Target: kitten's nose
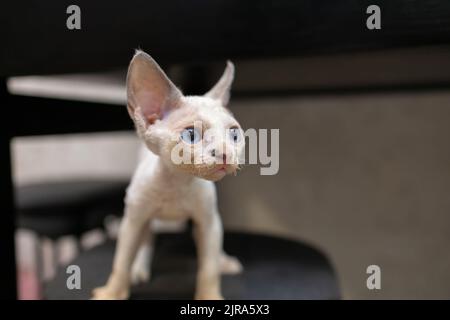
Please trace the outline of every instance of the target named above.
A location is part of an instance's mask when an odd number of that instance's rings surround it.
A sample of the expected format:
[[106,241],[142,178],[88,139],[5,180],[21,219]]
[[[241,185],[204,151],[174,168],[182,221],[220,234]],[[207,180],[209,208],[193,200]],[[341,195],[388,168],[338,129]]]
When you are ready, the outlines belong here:
[[225,153],[219,154],[218,153],[215,148],[211,150],[211,155],[217,159],[222,159],[222,163],[225,164],[227,164],[227,157]]

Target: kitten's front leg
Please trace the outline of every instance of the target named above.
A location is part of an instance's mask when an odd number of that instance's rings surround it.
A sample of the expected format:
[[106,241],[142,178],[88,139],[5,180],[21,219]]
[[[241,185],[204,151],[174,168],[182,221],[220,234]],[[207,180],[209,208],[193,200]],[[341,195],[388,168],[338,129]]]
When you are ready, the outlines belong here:
[[221,280],[220,259],[222,247],[223,230],[219,214],[216,209],[214,211],[198,217],[194,219],[195,226],[194,227],[195,237],[197,246],[198,262],[197,284],[196,288],[195,299],[204,300],[219,300],[223,299],[221,292]]
[[117,241],[116,251],[114,259],[112,272],[105,286],[94,289],[93,294],[93,299],[108,300],[123,299],[127,299],[129,295],[130,279],[130,269],[142,236],[144,228],[149,226],[148,225],[149,218],[137,207],[131,206],[127,206],[125,214],[121,224]]
[[151,223],[148,227],[144,228],[143,234],[140,246],[138,250],[131,269],[131,278],[132,284],[137,284],[149,281],[151,276],[151,265],[153,253],[153,246],[154,234]]

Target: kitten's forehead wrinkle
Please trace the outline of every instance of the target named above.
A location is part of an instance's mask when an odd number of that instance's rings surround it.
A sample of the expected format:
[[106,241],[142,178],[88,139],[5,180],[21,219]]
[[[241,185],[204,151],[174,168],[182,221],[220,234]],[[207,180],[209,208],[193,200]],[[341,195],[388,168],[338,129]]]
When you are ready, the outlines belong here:
[[223,108],[222,104],[219,101],[206,96],[184,96],[183,100],[184,104],[184,106],[189,107],[212,108],[212,109],[219,108]]
[[187,96],[180,100],[180,107],[169,114],[165,120],[168,126],[175,130],[181,130],[188,126],[193,126],[195,122],[200,122],[202,125],[202,129],[215,128],[222,129],[238,124],[232,115],[227,109],[223,107],[219,101],[210,98],[199,96]]

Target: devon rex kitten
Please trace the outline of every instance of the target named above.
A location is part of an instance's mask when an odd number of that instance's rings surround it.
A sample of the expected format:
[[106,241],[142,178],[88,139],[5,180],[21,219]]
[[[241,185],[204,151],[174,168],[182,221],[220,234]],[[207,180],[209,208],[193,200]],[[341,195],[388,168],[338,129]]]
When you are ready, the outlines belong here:
[[[127,77],[127,87],[128,111],[135,124],[138,134],[144,141],[147,148],[143,151],[140,163],[127,190],[125,213],[120,228],[112,272],[106,285],[93,291],[93,299],[126,299],[129,295],[130,281],[148,281],[152,250],[152,231],[148,223],[153,219],[192,219],[194,223],[194,238],[197,246],[198,262],[198,270],[195,299],[222,299],[220,284],[220,272],[237,273],[241,271],[242,267],[238,260],[225,254],[222,248],[222,240],[223,230],[217,206],[216,192],[214,182],[239,169],[238,161],[243,153],[245,142],[241,127],[226,106],[229,100],[230,88],[234,75],[234,65],[228,61],[224,74],[215,86],[203,96],[184,96],[149,55],[141,51],[137,51],[130,64]],[[180,164],[179,157],[183,160]]]

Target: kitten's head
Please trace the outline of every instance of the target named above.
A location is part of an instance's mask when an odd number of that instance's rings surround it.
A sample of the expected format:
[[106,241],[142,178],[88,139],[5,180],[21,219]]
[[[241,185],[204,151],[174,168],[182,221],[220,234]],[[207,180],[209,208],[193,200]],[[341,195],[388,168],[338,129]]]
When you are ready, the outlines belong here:
[[229,61],[224,73],[216,85],[203,96],[184,96],[180,90],[173,84],[154,60],[147,54],[141,51],[137,51],[130,64],[127,79],[128,110],[136,125],[138,133],[152,152],[160,156],[163,161],[174,168],[208,180],[216,181],[222,178],[227,174],[238,171],[245,144],[245,140],[240,126],[226,106],[229,100],[231,83],[234,77],[234,65]]

